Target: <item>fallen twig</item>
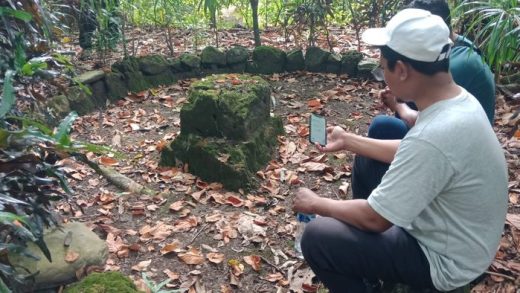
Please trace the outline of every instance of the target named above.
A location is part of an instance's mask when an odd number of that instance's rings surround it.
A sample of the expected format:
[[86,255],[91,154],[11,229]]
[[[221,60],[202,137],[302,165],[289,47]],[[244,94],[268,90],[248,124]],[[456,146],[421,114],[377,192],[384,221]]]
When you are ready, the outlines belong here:
[[499,276],[497,277],[502,277],[509,280],[513,281],[517,280],[515,278],[507,275],[495,272],[488,271],[484,272],[490,275]]
[[84,154],[75,154],[74,156],[79,160],[87,165],[92,168],[95,172],[104,177],[111,183],[123,190],[131,192],[136,194],[140,194],[155,195],[156,192],[146,187],[123,175],[113,169],[103,166],[97,164],[88,159]]

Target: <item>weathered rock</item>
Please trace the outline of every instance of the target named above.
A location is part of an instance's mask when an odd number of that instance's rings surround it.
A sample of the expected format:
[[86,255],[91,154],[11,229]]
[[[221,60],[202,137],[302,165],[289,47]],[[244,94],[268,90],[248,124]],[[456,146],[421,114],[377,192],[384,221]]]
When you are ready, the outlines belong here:
[[60,118],[64,117],[70,113],[71,111],[69,101],[65,95],[60,95],[52,97],[48,100],[47,105],[47,106],[55,116],[55,117]]
[[363,55],[362,53],[355,50],[351,50],[344,53],[341,60],[341,73],[349,75],[350,77],[354,77],[358,75],[358,66],[359,62],[363,59]]
[[[35,277],[35,288],[49,288],[68,283],[72,281],[76,280],[76,271],[87,266],[99,266],[103,265],[108,255],[108,250],[104,241],[102,240],[84,224],[76,222],[64,224],[61,230],[57,228],[45,231],[44,240],[48,247],[52,258],[52,263],[48,261],[40,250],[34,243],[28,243],[28,250],[34,255],[40,258],[39,261],[20,255],[9,255],[10,261],[17,266],[26,268],[31,273],[39,272]],[[69,247],[64,246],[64,240],[68,232],[73,233]]]
[[206,46],[201,53],[201,63],[203,67],[208,68],[215,68],[225,66],[227,61],[226,60],[226,53],[225,53],[218,49],[212,46]]
[[231,65],[238,64],[246,63],[247,60],[249,56],[249,53],[246,47],[240,46],[237,45],[229,49],[226,54],[227,62],[227,64]]
[[180,62],[180,58],[176,58],[176,59],[170,61],[170,68],[172,72],[177,73],[185,72],[187,70],[186,66],[183,66],[181,60]]
[[128,94],[128,89],[124,80],[124,75],[118,72],[112,72],[105,75],[105,84],[107,91],[107,96],[110,101],[114,102],[124,97]]
[[106,272],[100,273],[94,272],[83,279],[79,282],[65,289],[64,293],[135,293],[141,292],[136,289],[134,283],[130,279],[119,272]]
[[157,75],[166,71],[169,69],[169,64],[167,60],[162,56],[158,55],[149,55],[147,56],[141,57],[139,60],[139,68],[142,73],[146,75]]
[[92,93],[91,96],[92,100],[94,103],[98,108],[102,108],[106,107],[107,95],[107,90],[105,86],[105,82],[103,80],[99,80],[89,85],[91,89]]
[[379,65],[379,62],[375,59],[365,59],[360,61],[357,68],[358,68],[358,73],[357,75],[362,78],[373,79],[373,77],[371,73],[371,71]]
[[270,93],[269,84],[260,78],[244,75],[216,75],[192,84],[189,94],[188,102],[181,110],[181,134],[167,147],[161,152],[161,165],[171,166],[176,165],[178,161],[188,164],[190,172],[208,181],[219,181],[228,189],[235,190],[242,188],[248,188],[254,185],[255,172],[269,161],[277,143],[277,135],[283,133],[283,126],[281,120],[270,117]]
[[303,53],[301,49],[293,49],[287,53],[287,57],[286,70],[289,72],[291,72],[305,69],[305,61]]
[[75,111],[80,115],[84,115],[89,113],[95,110],[96,108],[95,104],[91,97],[81,88],[78,86],[73,86],[68,89],[67,98],[69,102],[70,108],[71,110]]
[[84,73],[80,75],[76,78],[77,81],[83,84],[89,84],[100,80],[105,77],[105,72],[101,70],[96,70],[92,71],[89,71]]
[[112,67],[113,71],[119,72],[123,74],[125,78],[126,85],[129,91],[134,92],[138,92],[149,88],[150,84],[146,81],[143,74],[140,70],[139,65],[139,59],[135,57],[131,56],[125,58],[122,60],[113,64]]
[[259,46],[254,49],[253,53],[254,73],[265,74],[269,74],[283,72],[285,67],[286,59],[286,53],[280,49],[268,46]]
[[244,75],[240,76],[236,79],[231,79],[224,75],[214,75],[196,82],[191,86],[188,101],[180,111],[181,125],[181,132],[185,134],[193,134],[205,137],[222,137],[230,139],[245,139],[247,135],[268,119],[270,108],[270,85],[261,78]]
[[222,138],[206,137],[182,133],[168,146],[161,152],[161,165],[174,166],[180,161],[187,164],[190,172],[209,182],[221,182],[228,190],[249,189],[256,185],[255,173],[271,159],[277,143],[277,136],[283,134],[283,125],[280,118],[268,118],[268,120],[251,133],[247,140],[230,140]]
[[201,65],[201,59],[196,55],[187,53],[183,53],[179,58],[182,65],[188,70],[192,70],[199,69]]
[[228,65],[230,72],[240,73],[244,73],[246,71],[247,63],[235,63],[237,64],[232,64]]
[[176,79],[174,74],[170,71],[165,71],[165,72],[155,75],[145,75],[145,78],[147,82],[152,86],[150,87],[156,87],[162,85],[166,85],[174,83],[177,79]]
[[330,54],[330,52],[325,51],[318,47],[309,47],[306,52],[305,57],[305,65],[307,70],[313,72],[324,72],[325,70],[325,64],[327,61]]
[[329,55],[325,64],[325,72],[338,74],[340,73],[341,65],[341,60],[342,56],[339,54],[335,54],[335,53]]

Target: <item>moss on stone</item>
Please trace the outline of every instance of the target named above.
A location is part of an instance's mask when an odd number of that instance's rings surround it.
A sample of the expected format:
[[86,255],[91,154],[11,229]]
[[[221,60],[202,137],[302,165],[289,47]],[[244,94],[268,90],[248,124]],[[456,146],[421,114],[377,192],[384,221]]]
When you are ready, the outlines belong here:
[[305,57],[305,65],[307,70],[313,72],[323,72],[325,69],[325,65],[330,54],[330,52],[325,51],[322,49],[318,47],[309,47],[306,52]]
[[277,136],[283,134],[283,128],[281,119],[277,118],[272,118],[256,131],[254,131],[248,139],[244,141],[238,141],[212,137],[203,137],[192,134],[181,134],[166,148],[161,152],[161,165],[170,166],[176,165],[179,161],[187,164],[190,172],[200,177],[204,180],[211,182],[215,181],[220,182],[228,189],[233,190],[253,188],[256,184],[255,172],[266,165],[272,158],[273,151],[276,149],[277,140]]
[[147,83],[142,72],[140,70],[139,63],[139,59],[135,57],[131,56],[127,57],[120,61],[115,63],[112,67],[114,71],[122,73],[125,77],[126,85],[129,91],[134,92],[138,92],[147,89],[152,86],[148,83]]
[[341,60],[341,73],[347,74],[352,77],[353,77],[357,76],[358,72],[358,66],[359,62],[363,59],[363,55],[362,53],[355,50],[351,50],[344,53]]
[[270,85],[260,78],[246,75],[241,75],[231,79],[228,75],[214,75],[194,83],[190,89],[188,101],[181,110],[181,132],[185,134],[194,134],[205,137],[224,137],[230,139],[245,139],[249,133],[265,122],[269,116],[270,104]]
[[80,115],[84,115],[89,113],[95,110],[96,108],[95,104],[85,91],[78,86],[68,88],[67,98],[69,102],[70,109],[76,111]]
[[208,68],[212,68],[212,66],[219,67],[225,66],[226,64],[226,54],[220,50],[216,48],[211,46],[206,46],[201,53],[201,62],[203,66]]
[[231,65],[240,64],[246,63],[247,59],[248,59],[249,55],[248,49],[242,46],[237,45],[229,49],[226,54],[227,64]]
[[57,118],[61,118],[64,117],[71,111],[69,101],[66,96],[62,95],[58,95],[51,98],[47,103],[48,109],[49,107],[52,112],[52,113],[56,115]]
[[287,59],[286,70],[290,72],[299,70],[303,70],[305,67],[305,61],[303,53],[301,49],[293,49],[287,53]]
[[142,73],[146,75],[156,75],[161,73],[164,72],[169,69],[169,64],[166,59],[162,56],[158,55],[150,55],[139,58],[139,68]]
[[247,75],[215,75],[191,84],[188,101],[181,110],[181,134],[166,148],[161,152],[161,165],[170,166],[176,165],[180,162],[186,163],[189,167],[189,171],[207,181],[215,181],[220,182],[228,189],[235,190],[242,188],[249,188],[255,185],[255,172],[264,166],[271,159],[277,143],[277,136],[283,133],[282,119],[270,117],[270,85],[261,78]]
[[136,293],[140,292],[136,288],[132,281],[130,279],[119,272],[105,272],[103,273],[93,273],[89,275],[83,279],[79,282],[70,287],[67,288],[63,291],[66,293]]
[[124,75],[120,73],[116,72],[111,72],[106,75],[105,80],[105,85],[107,89],[107,96],[110,101],[114,102],[126,96],[128,92],[128,89],[124,80]]
[[183,66],[188,70],[190,70],[199,69],[201,64],[201,59],[196,55],[187,53],[183,53],[179,58],[180,61]]
[[253,54],[253,61],[255,65],[256,73],[265,74],[270,74],[274,73],[283,72],[285,68],[286,58],[286,53],[280,49],[268,46],[259,46],[254,49]]

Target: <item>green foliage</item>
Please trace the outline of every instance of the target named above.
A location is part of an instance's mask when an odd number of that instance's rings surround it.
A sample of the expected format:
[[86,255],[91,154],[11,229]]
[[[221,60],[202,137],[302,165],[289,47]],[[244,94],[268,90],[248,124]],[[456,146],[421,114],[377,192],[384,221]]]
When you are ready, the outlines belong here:
[[463,26],[464,34],[472,38],[482,51],[488,63],[494,71],[497,78],[501,73],[507,64],[511,63],[520,62],[520,9],[518,0],[493,0],[489,1],[464,1],[454,9],[453,13],[454,17],[459,19],[459,23]]
[[301,28],[304,27],[309,27],[308,46],[316,46],[316,37],[317,29],[320,28],[325,29],[328,36],[327,23],[327,17],[334,17],[332,4],[332,0],[296,0],[290,4],[290,8],[289,13],[294,23]]

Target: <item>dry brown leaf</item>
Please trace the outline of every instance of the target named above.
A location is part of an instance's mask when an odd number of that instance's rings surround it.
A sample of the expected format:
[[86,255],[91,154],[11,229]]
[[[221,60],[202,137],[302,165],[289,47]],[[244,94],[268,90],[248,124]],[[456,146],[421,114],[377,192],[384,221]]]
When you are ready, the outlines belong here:
[[141,272],[146,270],[151,263],[152,260],[150,259],[151,260],[143,261],[140,262],[136,265],[132,266],[131,270],[132,269],[134,271],[139,271]]
[[221,284],[220,287],[220,292],[223,293],[233,293],[233,290],[229,285],[225,284]]
[[163,274],[164,272],[170,280],[171,279],[173,281],[179,279],[180,275],[179,274],[168,269],[164,269],[166,270],[163,270]]
[[244,261],[252,267],[255,271],[259,271],[260,269],[261,261],[261,257],[257,255],[252,255],[248,256],[244,256]]
[[270,282],[277,282],[284,279],[284,276],[279,272],[275,273],[273,273],[266,276],[265,279],[266,280]]
[[114,166],[118,165],[118,161],[113,158],[107,157],[101,157],[99,160],[100,164],[107,166]]
[[197,249],[193,247],[191,247],[187,252],[183,253],[178,253],[178,257],[184,262],[187,264],[194,265],[198,265],[204,263],[204,257],[201,252]]
[[314,172],[322,172],[329,168],[330,168],[327,164],[315,162],[306,162],[301,164],[301,166],[305,168],[307,171]]
[[181,200],[179,201],[177,201],[173,203],[169,206],[170,211],[178,212],[179,211],[182,209],[185,203],[185,201]]
[[175,232],[185,232],[190,230],[195,227],[199,224],[199,219],[195,216],[191,216],[184,219],[180,219],[176,221],[175,222],[172,230]]
[[174,242],[167,244],[162,248],[160,250],[161,255],[165,255],[169,253],[176,252],[178,252],[180,247],[181,247],[181,243],[179,241],[175,240]]
[[206,254],[206,256],[210,262],[217,264],[221,263],[224,260],[225,256],[223,253],[218,253],[213,252]]
[[72,263],[76,261],[80,256],[80,254],[72,250],[69,250],[66,255],[65,257],[65,261],[68,263]]
[[235,207],[240,207],[244,205],[243,200],[237,197],[232,195],[228,195],[226,199],[226,203],[227,203]]

